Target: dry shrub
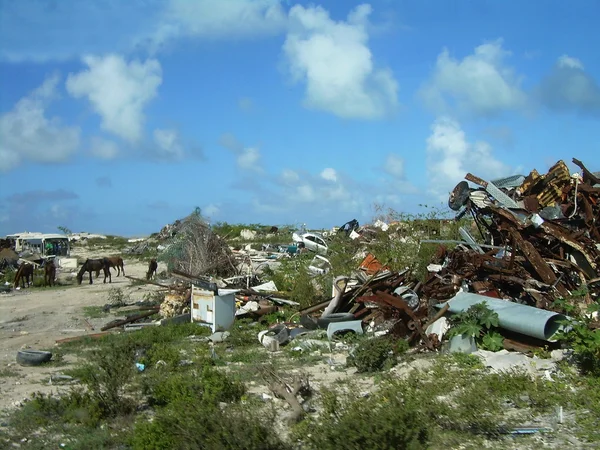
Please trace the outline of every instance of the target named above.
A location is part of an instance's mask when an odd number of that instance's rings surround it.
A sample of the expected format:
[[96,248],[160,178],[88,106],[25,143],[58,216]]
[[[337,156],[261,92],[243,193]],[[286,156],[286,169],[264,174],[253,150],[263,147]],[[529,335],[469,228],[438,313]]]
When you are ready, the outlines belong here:
[[202,217],[198,208],[196,211],[179,222],[178,229],[169,246],[159,259],[167,263],[169,270],[179,270],[194,276],[198,276],[208,274],[223,277],[234,276],[237,272],[234,257],[228,245],[224,240],[211,230],[210,226]]

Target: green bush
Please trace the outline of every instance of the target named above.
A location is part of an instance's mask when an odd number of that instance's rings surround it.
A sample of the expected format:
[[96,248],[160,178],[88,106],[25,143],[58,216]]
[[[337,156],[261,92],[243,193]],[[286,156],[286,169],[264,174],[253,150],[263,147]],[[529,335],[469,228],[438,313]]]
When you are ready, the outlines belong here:
[[158,374],[153,377],[148,377],[144,383],[144,392],[149,395],[150,404],[157,406],[165,406],[172,403],[182,402],[197,403],[201,402],[216,405],[220,402],[235,402],[240,400],[245,391],[244,385],[208,366],[203,368],[199,374],[194,371],[183,373],[170,373]]
[[399,384],[399,390],[391,389],[370,398],[353,399],[348,396],[341,396],[331,391],[325,393],[324,410],[319,419],[312,418],[297,426],[293,436],[304,444],[303,448],[323,450],[394,449],[422,449],[427,448],[432,428],[431,418],[427,414],[427,405],[419,395],[412,395],[413,391]]
[[119,415],[132,413],[134,406],[133,399],[126,396],[126,388],[136,372],[134,348],[129,344],[115,346],[103,347],[90,352],[89,361],[79,369],[79,381],[87,388],[87,392],[93,404],[97,405],[102,417],[115,417]]
[[290,447],[276,435],[271,425],[264,423],[260,416],[238,407],[229,407],[224,410],[217,406],[204,403],[176,402],[158,411],[152,422],[141,420],[136,423],[131,445],[133,449],[148,450],[190,450],[194,449],[217,450],[240,449],[255,450],[285,450]]
[[390,337],[384,336],[362,340],[348,359],[348,364],[356,367],[358,372],[376,372],[393,366],[396,360],[396,354],[405,352],[408,348],[408,344],[400,344],[401,340],[396,343]]

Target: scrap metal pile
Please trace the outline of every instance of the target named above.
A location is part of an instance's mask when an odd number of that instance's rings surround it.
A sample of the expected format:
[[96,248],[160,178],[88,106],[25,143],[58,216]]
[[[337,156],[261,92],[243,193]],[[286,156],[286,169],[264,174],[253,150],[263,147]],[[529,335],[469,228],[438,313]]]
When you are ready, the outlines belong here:
[[450,251],[441,246],[430,268],[431,273],[420,294],[435,300],[449,299],[462,287],[471,292],[510,300],[544,309],[552,309],[554,300],[566,297],[586,285],[588,293],[586,299],[588,303],[600,293],[600,179],[576,159],[572,160],[583,172],[571,174],[564,161],[558,161],[544,176],[534,170],[527,176],[517,176],[489,183],[468,173],[465,178],[480,187],[472,189],[465,180],[458,184],[449,198],[449,208],[459,211],[458,220],[470,213],[474,222],[474,227],[487,242],[483,245],[477,244],[466,227],[460,229],[465,242]]
[[[425,332],[429,322],[428,315],[429,308],[426,300],[420,299],[416,292],[420,289],[421,284],[411,279],[409,271],[394,273],[382,265],[372,254],[368,254],[359,266],[359,271],[351,277],[340,276],[333,281],[333,299],[300,311],[302,325],[307,329],[322,328],[332,331],[330,324],[335,324],[336,331],[344,331],[343,323],[347,323],[350,330],[353,326],[352,321],[359,321],[373,332],[390,333],[398,337],[406,337],[410,343],[422,342],[431,350],[437,345],[428,338]],[[318,318],[314,318],[310,315],[318,311],[322,311]]]
[[[465,220],[460,230],[463,241],[428,241],[441,243],[428,269],[428,278],[422,283],[417,282],[407,273],[391,273],[370,254],[363,261],[357,284],[349,287],[347,278],[339,277],[335,280],[333,300],[302,310],[304,327],[321,325],[322,329],[331,321],[360,320],[374,331],[389,332],[399,337],[406,337],[413,344],[421,342],[431,350],[439,345],[434,336],[426,332],[428,327],[446,312],[432,307],[454,298],[459,291],[507,300],[540,309],[561,312],[554,302],[579,291],[587,304],[597,298],[600,288],[600,176],[589,171],[580,161],[573,159],[574,164],[581,168],[581,173],[571,174],[564,161],[558,161],[544,176],[534,170],[527,176],[519,175],[489,183],[469,173],[465,178],[478,187],[471,187],[467,181],[460,182],[449,197],[449,207],[458,213],[457,220]],[[320,317],[315,320],[308,316],[320,311]],[[481,236],[478,240],[473,237],[476,232]],[[447,244],[456,244],[450,251]]]

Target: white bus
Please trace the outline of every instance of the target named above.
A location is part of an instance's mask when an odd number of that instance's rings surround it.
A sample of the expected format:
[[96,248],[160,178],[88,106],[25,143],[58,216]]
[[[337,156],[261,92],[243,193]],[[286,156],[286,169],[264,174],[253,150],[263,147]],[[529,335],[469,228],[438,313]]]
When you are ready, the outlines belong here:
[[11,235],[7,235],[7,239],[14,243],[14,248],[17,253],[29,251],[39,255],[44,258],[51,257],[70,257],[70,249],[69,240],[67,236],[60,234],[49,234],[25,232]]

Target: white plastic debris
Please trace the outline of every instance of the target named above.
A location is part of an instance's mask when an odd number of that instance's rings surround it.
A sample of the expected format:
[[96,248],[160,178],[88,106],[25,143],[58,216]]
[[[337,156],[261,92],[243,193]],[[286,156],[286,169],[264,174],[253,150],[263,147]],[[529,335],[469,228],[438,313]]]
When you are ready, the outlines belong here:
[[445,333],[451,328],[446,317],[442,317],[437,320],[427,327],[426,331],[426,335],[434,334],[438,336],[439,341],[441,342]]

